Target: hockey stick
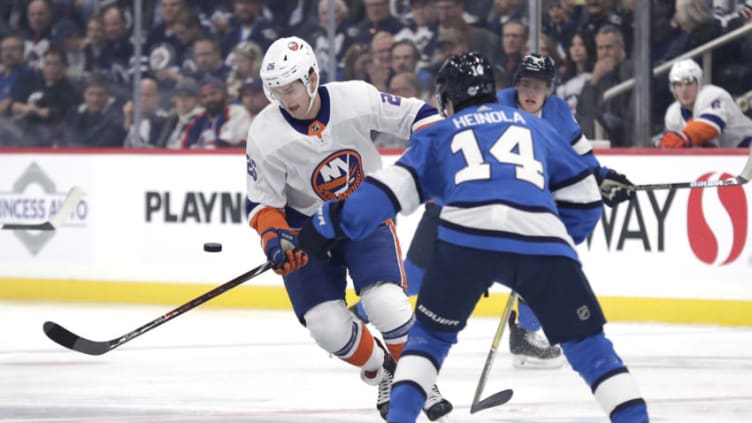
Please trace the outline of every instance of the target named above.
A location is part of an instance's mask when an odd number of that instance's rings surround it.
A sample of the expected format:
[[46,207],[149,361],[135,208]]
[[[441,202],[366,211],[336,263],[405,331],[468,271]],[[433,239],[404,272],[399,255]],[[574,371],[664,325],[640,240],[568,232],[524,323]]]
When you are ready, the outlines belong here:
[[74,186],[68,192],[61,206],[58,210],[53,218],[45,222],[36,224],[29,224],[11,223],[3,224],[0,229],[7,230],[37,230],[50,231],[55,230],[62,226],[63,222],[68,218],[78,204],[85,193],[78,187]]
[[506,389],[496,393],[482,400],[480,400],[483,391],[499,346],[502,338],[503,332],[509,318],[514,316],[512,309],[515,301],[517,297],[517,293],[511,292],[505,307],[495,334],[476,388],[470,411],[471,414],[493,407],[504,404],[510,400],[513,394],[513,389]]
[[737,176],[730,178],[721,180],[701,181],[655,184],[635,185],[630,189],[635,191],[644,190],[678,189],[681,188],[708,188],[743,185],[752,180],[752,149],[750,155],[741,173]]
[[92,341],[75,334],[58,324],[50,321],[45,322],[43,326],[44,332],[51,340],[64,347],[89,355],[102,355],[180,315],[237,286],[263,273],[273,267],[272,262],[267,262],[205,293],[140,327],[117,338],[107,341]]

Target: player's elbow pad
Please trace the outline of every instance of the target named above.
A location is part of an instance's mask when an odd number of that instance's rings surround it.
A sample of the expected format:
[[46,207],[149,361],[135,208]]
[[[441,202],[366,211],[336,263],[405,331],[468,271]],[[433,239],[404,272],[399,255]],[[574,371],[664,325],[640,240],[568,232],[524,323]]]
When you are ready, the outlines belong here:
[[701,120],[692,120],[687,123],[682,131],[690,138],[693,145],[701,145],[709,142],[720,135],[719,129],[715,126]]

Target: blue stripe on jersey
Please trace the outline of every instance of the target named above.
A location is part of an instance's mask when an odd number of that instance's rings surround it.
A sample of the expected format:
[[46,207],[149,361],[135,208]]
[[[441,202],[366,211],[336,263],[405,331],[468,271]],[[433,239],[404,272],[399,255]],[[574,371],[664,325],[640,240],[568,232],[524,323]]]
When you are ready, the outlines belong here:
[[539,236],[525,236],[517,233],[469,228],[453,224],[440,219],[438,233],[438,239],[457,245],[472,248],[521,254],[565,256],[579,262],[577,255],[567,242],[559,238]]
[[423,191],[419,182],[419,178],[416,170],[415,169],[400,162],[398,162],[393,165],[401,167],[409,172],[413,180],[415,186],[418,192],[418,196],[421,203],[423,203],[429,200],[425,195]]
[[310,120],[299,120],[294,118],[285,110],[280,106],[279,108],[284,118],[295,130],[304,135],[308,135],[308,129],[311,123],[317,120],[327,126],[330,116],[330,101],[328,91],[325,86],[320,86],[318,89],[321,99],[321,107],[317,116]]
[[715,124],[719,127],[721,131],[723,131],[726,125],[725,121],[718,116],[713,114],[704,113],[699,116],[700,119],[704,119],[709,121]]
[[435,108],[428,104],[424,104],[419,110],[414,119],[413,124],[425,118],[438,114],[437,110]]

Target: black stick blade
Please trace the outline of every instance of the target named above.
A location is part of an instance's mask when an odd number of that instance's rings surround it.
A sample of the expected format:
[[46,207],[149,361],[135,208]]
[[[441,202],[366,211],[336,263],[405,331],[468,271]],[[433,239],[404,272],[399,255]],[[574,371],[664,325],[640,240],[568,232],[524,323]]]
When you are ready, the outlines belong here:
[[498,406],[506,403],[512,398],[513,394],[513,389],[507,389],[496,393],[482,400],[475,404],[471,405],[470,413],[473,414],[479,411]]
[[90,355],[101,355],[107,352],[111,349],[109,342],[98,342],[89,340],[73,333],[60,325],[53,322],[48,321],[43,324],[43,329],[46,335],[54,342],[62,346],[75,351]]
[[8,223],[1,225],[0,229],[7,230],[33,230],[52,231],[56,228],[49,222],[43,222],[45,223],[33,224],[22,224]]

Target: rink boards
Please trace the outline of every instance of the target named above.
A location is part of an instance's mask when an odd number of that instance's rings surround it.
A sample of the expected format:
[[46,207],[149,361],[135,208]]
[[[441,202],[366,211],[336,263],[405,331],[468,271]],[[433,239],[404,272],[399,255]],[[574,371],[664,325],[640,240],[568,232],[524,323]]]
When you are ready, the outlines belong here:
[[[77,184],[87,193],[59,231],[0,231],[0,299],[58,300],[171,304],[175,306],[265,261],[256,233],[245,224],[245,162],[244,151],[170,154],[145,151],[121,151],[105,154],[86,150],[58,151],[7,151],[0,155],[0,223],[45,221],[51,217],[70,187]],[[607,208],[591,239],[579,247],[582,263],[611,321],[652,321],[752,326],[752,253],[750,231],[751,185],[718,189],[639,192],[635,201],[612,209]],[[701,150],[673,153],[651,150],[598,150],[601,163],[622,172],[638,184],[714,179],[738,174],[749,156],[745,150]],[[206,306],[289,308],[280,278],[270,272],[212,301]],[[499,285],[475,309],[478,315],[499,315],[507,290]],[[421,214],[397,217],[398,227],[404,253]],[[203,242],[222,242],[222,253],[203,252]],[[392,163],[398,156],[385,153],[385,163]]]

